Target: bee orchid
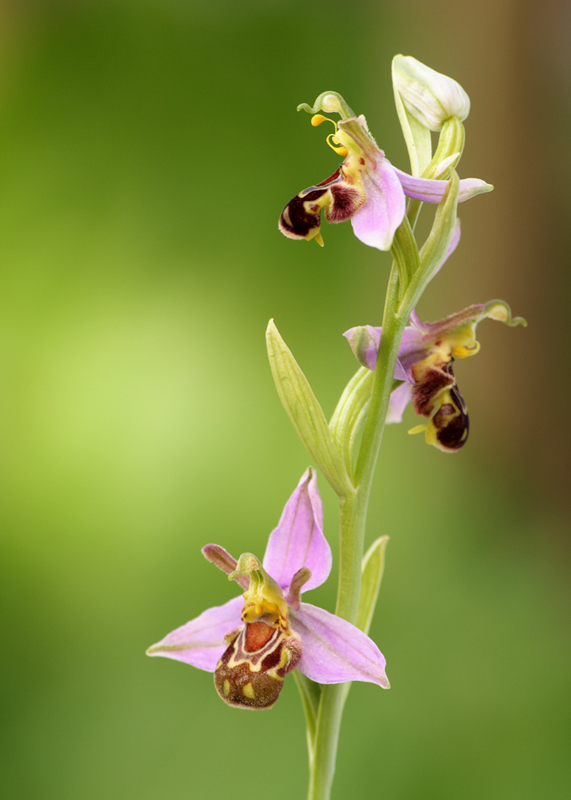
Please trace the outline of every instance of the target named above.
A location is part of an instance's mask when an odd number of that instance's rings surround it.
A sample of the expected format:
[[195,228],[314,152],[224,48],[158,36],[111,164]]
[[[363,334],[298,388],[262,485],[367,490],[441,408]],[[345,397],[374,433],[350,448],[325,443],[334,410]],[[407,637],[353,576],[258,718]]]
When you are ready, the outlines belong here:
[[224,605],[208,609],[195,619],[170,633],[146,652],[150,655],[172,658],[213,673],[216,690],[222,699],[231,706],[252,709],[271,708],[281,692],[285,675],[296,668],[312,680],[324,684],[361,680],[387,688],[389,683],[385,673],[385,659],[374,642],[363,632],[345,620],[323,609],[301,601],[301,593],[321,585],[327,578],[331,569],[331,549],[323,533],[323,510],[314,470],[309,468],[286,504],[278,525],[270,535],[263,562],[250,553],[243,553],[237,561],[218,545],[206,545],[201,552],[245,590],[243,596],[234,598]]
[[[412,429],[410,433],[425,432],[427,442],[446,452],[456,452],[466,443],[469,431],[469,419],[466,405],[458,388],[452,365],[455,360],[475,355],[481,347],[476,338],[476,326],[486,318],[498,320],[512,327],[527,322],[521,317],[512,318],[510,307],[503,301],[495,300],[485,304],[473,305],[438,322],[422,322],[414,310],[404,331],[394,377],[403,383],[392,391],[386,422],[400,422],[405,408],[412,401],[417,414],[428,418],[428,423]],[[383,328],[366,325],[350,329],[344,334],[359,362],[372,371],[375,367]]]
[[[280,217],[279,226],[282,233],[292,239],[314,240],[323,245],[320,229],[322,210],[328,223],[337,223],[351,219],[355,234],[363,243],[384,251],[389,250],[396,230],[402,222],[406,211],[406,197],[434,204],[441,202],[446,190],[447,181],[412,176],[394,167],[376,143],[369,130],[364,115],[355,116],[339,94],[327,92],[318,97],[313,108],[304,103],[300,107],[312,113],[312,123],[315,127],[326,121],[332,122],[336,130],[327,137],[327,142],[338,155],[344,156],[343,162],[329,178],[300,192],[286,205]],[[463,202],[480,193],[491,191],[493,187],[480,179],[465,179],[460,181],[458,202]],[[442,162],[438,175],[444,177],[449,167],[456,163],[460,153]],[[337,123],[328,117],[314,112],[320,110],[337,111],[343,118]]]

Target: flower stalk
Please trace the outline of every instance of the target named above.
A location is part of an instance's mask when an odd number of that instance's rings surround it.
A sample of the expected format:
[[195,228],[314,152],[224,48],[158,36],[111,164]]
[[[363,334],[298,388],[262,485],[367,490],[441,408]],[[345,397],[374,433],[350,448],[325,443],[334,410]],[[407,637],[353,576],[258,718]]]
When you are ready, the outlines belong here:
[[[394,387],[394,375],[400,341],[407,319],[397,313],[399,277],[399,270],[395,259],[390,275],[383,320],[383,332],[360,449],[355,468],[355,492],[352,496],[340,499],[340,560],[338,596],[335,614],[353,623],[357,622],[361,592],[361,579],[368,503],[376,464],[384,431],[390,395]],[[344,704],[347,693],[344,685],[323,686],[320,698],[311,763],[308,800],[329,800],[334,775],[337,746]]]
[[[357,623],[361,593],[361,572],[363,560],[367,510],[376,465],[384,432],[402,336],[413,309],[429,281],[445,258],[456,226],[456,207],[458,200],[458,179],[453,169],[449,185],[437,210],[432,230],[420,254],[407,216],[396,231],[391,251],[394,258],[388,283],[383,316],[382,332],[360,448],[356,461],[353,482],[355,489],[351,496],[340,496],[340,561],[338,594],[336,614],[352,623]],[[310,761],[310,780],[308,800],[329,800],[334,775],[338,738],[347,691],[344,686],[335,685],[322,688]],[[335,414],[332,427],[337,430]],[[363,399],[356,395],[356,403]]]

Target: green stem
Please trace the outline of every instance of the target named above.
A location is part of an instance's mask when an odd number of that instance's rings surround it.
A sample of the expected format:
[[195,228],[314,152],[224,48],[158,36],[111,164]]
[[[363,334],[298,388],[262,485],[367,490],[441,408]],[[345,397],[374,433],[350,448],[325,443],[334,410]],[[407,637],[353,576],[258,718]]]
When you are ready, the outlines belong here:
[[382,325],[382,334],[375,371],[371,397],[355,471],[355,483],[358,492],[366,494],[368,500],[377,459],[383,435],[390,396],[393,386],[394,374],[400,342],[408,318],[397,313],[399,292],[393,269],[389,281]]
[[[375,469],[384,431],[391,391],[394,387],[394,373],[403,332],[412,311],[430,278],[430,272],[421,268],[417,271],[399,303],[399,265],[393,263],[387,291],[382,327],[382,333],[363,435],[355,470],[355,492],[340,498],[340,565],[338,595],[336,614],[356,624],[361,587],[361,574],[368,503]],[[313,737],[308,800],[329,800],[334,775],[336,754],[343,708],[347,693],[344,683],[322,687]]]
[[[394,385],[394,374],[399,345],[408,317],[401,317],[397,312],[399,297],[399,273],[397,264],[393,263],[388,287],[383,320],[383,330],[367,416],[355,472],[356,492],[340,498],[340,565],[338,599],[335,613],[351,622],[356,623],[361,586],[361,572],[364,549],[365,528],[368,502],[376,463],[384,430],[390,395]],[[346,691],[343,684],[323,686],[319,703],[314,740],[314,757],[311,772],[308,800],[329,800],[335,767],[335,758]]]
[[[344,488],[339,492],[340,502],[340,569],[336,614],[354,624],[357,620],[359,604],[367,509],[375,469],[384,431],[400,343],[411,313],[427,284],[447,254],[455,224],[459,182],[455,170],[451,169],[447,189],[437,209],[431,231],[419,254],[412,230],[414,221],[406,218],[395,235],[392,266],[386,295],[380,342],[363,433],[350,490]],[[336,752],[343,709],[347,691],[344,684],[322,686],[315,722],[314,735],[307,734],[310,742],[310,783],[308,800],[329,800],[335,767]],[[348,432],[352,434],[364,408],[363,385],[358,372],[347,388],[334,415],[329,431],[337,441],[343,443],[341,460],[347,474],[351,474],[351,446],[346,446]]]

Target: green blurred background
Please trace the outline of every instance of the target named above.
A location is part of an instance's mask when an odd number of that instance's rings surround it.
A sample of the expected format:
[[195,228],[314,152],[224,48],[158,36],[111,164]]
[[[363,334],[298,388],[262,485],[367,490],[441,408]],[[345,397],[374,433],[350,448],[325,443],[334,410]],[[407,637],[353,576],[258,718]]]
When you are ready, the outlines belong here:
[[[145,658],[145,648],[207,607],[227,601],[236,591],[199,553],[206,541],[259,554],[308,461],[275,394],[265,354],[264,330],[273,316],[329,415],[356,364],[340,332],[355,324],[378,324],[390,258],[357,242],[349,225],[324,227],[325,248],[282,238],[275,225],[282,206],[299,190],[330,175],[338,161],[296,106],[330,88],[341,92],[368,123],[394,164],[409,169],[391,94],[390,61],[395,53],[410,54],[459,80],[473,99],[461,174],[490,180],[497,190],[462,207],[463,241],[454,257],[430,287],[418,311],[434,320],[473,303],[501,297],[530,322],[527,330],[484,323],[481,355],[458,365],[457,376],[471,413],[472,436],[464,452],[448,457],[406,433],[415,415],[388,429],[371,504],[369,538],[390,534],[386,573],[372,634],[387,657],[391,691],[356,684],[347,707],[334,798],[381,797],[396,800],[556,800],[570,796],[569,504],[569,276],[570,5],[560,2],[409,0],[347,4],[334,0],[59,0],[0,2],[0,420],[3,715],[1,797],[50,800],[253,797],[304,798],[307,772],[302,710],[292,679],[272,712],[251,715],[225,707],[213,691],[211,675],[168,660]],[[335,498],[321,479],[328,535],[337,554]],[[336,575],[308,599],[333,609]]]

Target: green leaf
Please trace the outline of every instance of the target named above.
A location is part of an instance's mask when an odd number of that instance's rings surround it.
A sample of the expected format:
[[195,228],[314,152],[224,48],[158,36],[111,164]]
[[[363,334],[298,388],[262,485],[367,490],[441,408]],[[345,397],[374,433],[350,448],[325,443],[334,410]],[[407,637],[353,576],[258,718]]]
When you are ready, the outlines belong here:
[[362,582],[360,599],[356,626],[365,633],[368,633],[375,608],[383,574],[385,551],[389,536],[382,536],[375,541],[364,556],[362,570]]
[[[349,474],[353,480],[354,449],[356,438],[366,417],[374,378],[374,372],[363,366],[356,372],[347,385],[340,399],[329,424],[334,441],[342,456]],[[394,380],[391,392],[400,385],[403,381]]]
[[437,208],[431,231],[420,251],[420,264],[419,268],[412,278],[408,287],[399,305],[398,313],[400,317],[408,319],[412,310],[417,304],[424,290],[446,256],[456,224],[459,186],[459,179],[455,169],[450,169],[450,177],[444,195]]
[[278,331],[271,319],[266,334],[268,353],[272,372],[279,397],[302,442],[326,478],[339,496],[351,495],[355,491],[343,459],[334,441],[322,409],[302,371]]
[[445,194],[437,208],[433,225],[430,233],[420,252],[420,266],[422,274],[432,274],[438,267],[446,255],[456,223],[456,217],[459,181],[456,171],[452,169]]
[[391,253],[396,262],[399,273],[400,286],[399,289],[401,296],[405,292],[409,284],[411,277],[417,272],[420,263],[418,247],[408,218],[406,215],[401,224],[395,233]]
[[366,413],[374,377],[374,373],[366,367],[360,367],[347,385],[338,403],[329,425],[333,438],[344,460],[347,470],[351,476],[353,472],[353,452],[355,439]]
[[308,749],[311,759],[313,756],[315,732],[320,699],[321,695],[321,686],[308,678],[297,669],[294,669],[293,674],[298,689],[300,693],[306,721],[306,730]]
[[[361,591],[356,626],[366,634],[368,634],[373,616],[379,592],[384,569],[384,555],[389,536],[382,536],[373,543],[363,558],[362,567],[362,576]],[[343,690],[343,704],[347,697],[352,683],[345,683]]]

